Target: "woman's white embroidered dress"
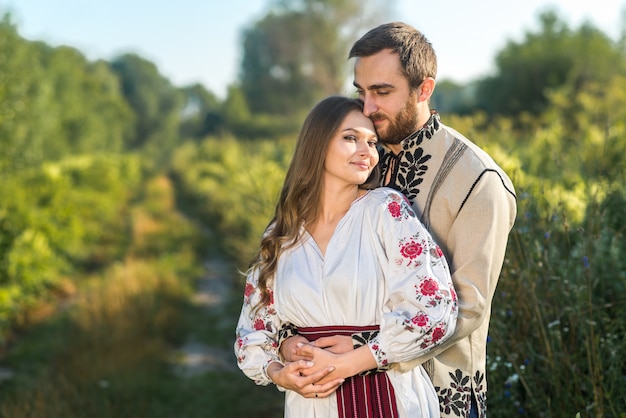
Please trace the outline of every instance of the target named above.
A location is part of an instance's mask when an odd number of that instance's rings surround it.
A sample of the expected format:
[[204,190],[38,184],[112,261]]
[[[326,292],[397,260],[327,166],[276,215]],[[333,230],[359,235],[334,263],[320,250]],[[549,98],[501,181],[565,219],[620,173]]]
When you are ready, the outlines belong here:
[[[272,285],[272,302],[257,312],[253,309],[260,297],[254,272],[248,275],[243,305],[236,332],[235,352],[240,369],[260,386],[272,383],[266,373],[267,364],[274,361],[282,362],[278,349],[278,333],[283,323],[289,322],[298,327],[341,325],[363,326],[380,324],[380,333],[367,344],[380,367],[392,366],[387,372],[394,387],[400,417],[439,417],[438,399],[429,378],[421,365],[404,373],[393,369],[393,363],[407,361],[424,353],[450,336],[454,331],[457,313],[457,303],[447,263],[440,249],[416,217],[406,198],[397,191],[387,188],[378,188],[357,199],[338,224],[323,255],[313,239],[303,227],[301,243],[282,253]],[[285,401],[285,417],[337,417],[336,396],[314,399],[307,399],[287,389]]]

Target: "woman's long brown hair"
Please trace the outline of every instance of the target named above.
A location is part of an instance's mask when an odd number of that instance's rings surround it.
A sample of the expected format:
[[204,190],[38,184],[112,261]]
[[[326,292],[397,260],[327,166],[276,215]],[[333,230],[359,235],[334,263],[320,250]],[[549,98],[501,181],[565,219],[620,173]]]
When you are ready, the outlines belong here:
[[[306,118],[300,131],[292,160],[288,169],[279,200],[276,206],[274,215],[268,225],[261,241],[260,248],[251,265],[251,270],[258,269],[258,284],[262,297],[256,308],[258,309],[270,303],[271,297],[269,287],[276,271],[279,258],[284,250],[298,244],[300,236],[300,229],[303,224],[314,222],[319,215],[321,198],[323,187],[323,170],[330,142],[349,113],[355,111],[362,112],[363,104],[360,100],[339,96],[330,96],[319,102],[310,112]],[[369,189],[378,186],[379,170],[377,165],[366,182],[359,187]]]

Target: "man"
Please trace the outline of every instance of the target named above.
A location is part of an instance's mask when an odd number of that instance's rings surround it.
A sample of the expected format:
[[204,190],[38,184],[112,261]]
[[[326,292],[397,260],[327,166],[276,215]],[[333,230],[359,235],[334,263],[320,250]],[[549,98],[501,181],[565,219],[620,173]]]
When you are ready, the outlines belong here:
[[[397,189],[406,196],[448,258],[459,303],[459,313],[455,332],[450,339],[409,364],[396,364],[391,366],[407,370],[421,363],[430,375],[439,398],[442,417],[486,417],[486,345],[492,300],[504,258],[508,236],[516,217],[516,198],[512,182],[490,156],[458,132],[442,124],[438,113],[430,108],[429,101],[434,90],[437,67],[436,55],[429,41],[418,31],[405,23],[395,22],[373,28],[353,45],[348,57],[354,58],[354,84],[364,105],[364,114],[374,122],[381,148],[380,164],[382,172],[382,185]],[[295,342],[302,341],[302,337],[296,337],[282,343],[281,354],[290,353]]]
[[432,379],[439,397],[442,417],[484,417],[486,413],[486,346],[492,301],[504,258],[508,236],[516,217],[516,199],[512,183],[500,167],[482,150],[458,132],[442,124],[436,111],[430,111],[429,100],[434,90],[437,67],[436,56],[431,44],[419,31],[404,23],[394,22],[372,29],[353,45],[348,57],[354,58],[354,84],[364,104],[364,114],[373,119],[382,148],[381,154],[382,185],[392,187],[404,193],[450,261],[452,277],[459,300],[459,315],[455,333],[450,339],[417,361],[424,364]]

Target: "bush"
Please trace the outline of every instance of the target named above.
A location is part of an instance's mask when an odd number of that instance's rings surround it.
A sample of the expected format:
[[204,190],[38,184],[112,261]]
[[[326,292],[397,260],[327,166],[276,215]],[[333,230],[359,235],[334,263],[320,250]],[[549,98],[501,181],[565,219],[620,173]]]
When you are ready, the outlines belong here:
[[129,156],[94,155],[70,158],[54,163],[46,163],[42,167],[23,170],[0,183],[0,195],[12,197],[0,203],[0,344],[13,318],[35,298],[43,294],[63,276],[81,269],[92,269],[110,262],[122,256],[126,251],[128,235],[128,217],[122,216],[141,181],[140,163],[137,158]]

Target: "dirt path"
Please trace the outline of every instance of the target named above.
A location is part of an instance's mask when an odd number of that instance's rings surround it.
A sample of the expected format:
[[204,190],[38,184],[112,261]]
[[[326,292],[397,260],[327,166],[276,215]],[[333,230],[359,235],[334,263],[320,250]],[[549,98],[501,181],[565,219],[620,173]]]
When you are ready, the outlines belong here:
[[[237,370],[233,351],[220,348],[212,347],[197,340],[194,335],[190,335],[184,345],[178,349],[174,356],[174,369],[177,375],[184,377],[191,377],[211,371],[228,370]],[[206,273],[204,277],[199,280],[197,290],[192,299],[194,303],[203,308],[213,315],[218,314],[224,310],[224,304],[230,289],[228,284],[229,278],[232,274],[232,265],[221,259],[212,259],[205,262]]]

